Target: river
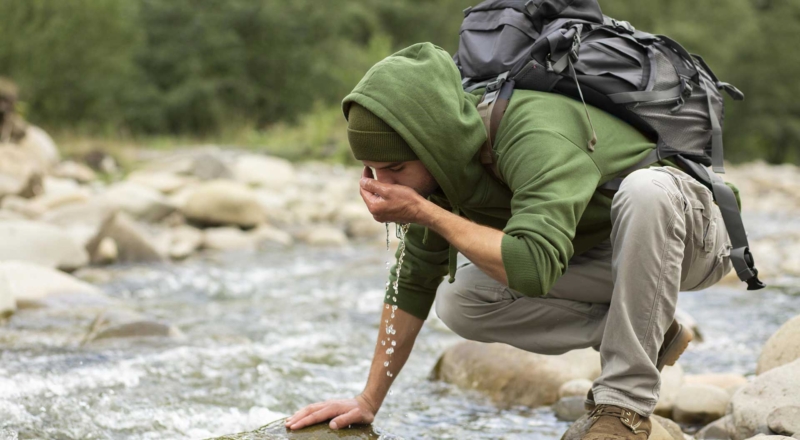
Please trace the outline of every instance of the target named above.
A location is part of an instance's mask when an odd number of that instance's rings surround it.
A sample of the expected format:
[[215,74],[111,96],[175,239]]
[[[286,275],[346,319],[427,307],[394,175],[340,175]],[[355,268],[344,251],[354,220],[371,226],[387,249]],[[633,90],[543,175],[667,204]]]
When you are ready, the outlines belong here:
[[[206,255],[180,263],[142,266],[111,266],[100,283],[104,291],[139,310],[175,324],[185,336],[178,339],[111,340],[81,345],[81,338],[95,316],[61,310],[40,309],[20,311],[0,331],[0,438],[111,439],[162,439],[205,438],[253,429],[315,401],[353,396],[362,389],[375,343],[386,274],[387,251],[376,246],[356,245],[325,249],[296,246],[288,250]],[[570,424],[558,421],[549,408],[497,410],[484,396],[426,379],[441,352],[460,339],[432,315],[423,329],[412,355],[374,423],[385,431],[410,439],[558,439]],[[678,305],[697,319],[706,341],[692,345],[680,360],[686,373],[723,372],[753,373],[762,344],[782,323],[800,313],[800,288],[791,280],[782,280],[781,285],[750,293],[740,286],[717,286],[701,292],[682,292]],[[751,218],[762,232],[788,227],[785,218]]]

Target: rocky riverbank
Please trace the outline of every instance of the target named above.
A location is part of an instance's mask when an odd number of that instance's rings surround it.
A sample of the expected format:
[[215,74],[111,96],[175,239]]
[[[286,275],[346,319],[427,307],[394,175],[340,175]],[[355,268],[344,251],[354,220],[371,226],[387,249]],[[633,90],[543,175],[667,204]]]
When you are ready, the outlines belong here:
[[[184,333],[163,317],[132,308],[124,298],[110,296],[92,283],[105,279],[104,265],[168,263],[223,253],[256,253],[261,249],[289,249],[294,246],[322,246],[328,249],[364,242],[384,243],[385,225],[374,222],[358,196],[357,183],[361,170],[319,163],[294,164],[273,157],[212,147],[189,148],[166,153],[145,152],[132,173],[109,173],[114,160],[61,161],[53,148],[0,146],[0,314],[11,320],[34,312],[60,320],[65,312],[87,317],[90,325],[59,337],[66,344],[98,344],[110,338],[162,336],[179,342]],[[681,366],[666,369],[658,414],[666,418],[658,424],[664,431],[674,433],[673,420],[697,438],[751,438],[755,433],[796,435],[795,408],[799,405],[798,318],[789,321],[765,344],[755,376],[732,373],[686,374]],[[498,407],[550,405],[561,420],[576,420],[583,416],[582,400],[593,378],[599,373],[599,356],[590,349],[553,358],[514,351],[513,348],[465,342],[444,352],[433,376],[453,384],[487,394]],[[800,184],[800,174],[795,166],[769,166],[758,162],[730,168],[726,178],[739,186],[758,266],[767,282],[800,276],[800,237],[792,227],[772,230],[749,224],[748,220],[766,215],[796,223],[800,198],[794,190]],[[733,285],[739,284],[732,274],[725,279]]]

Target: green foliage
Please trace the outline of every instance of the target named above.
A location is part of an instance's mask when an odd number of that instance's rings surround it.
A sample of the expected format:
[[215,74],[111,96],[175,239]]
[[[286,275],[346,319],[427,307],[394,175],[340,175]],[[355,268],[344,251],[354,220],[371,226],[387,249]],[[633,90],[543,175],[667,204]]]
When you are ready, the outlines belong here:
[[[431,41],[451,52],[456,51],[463,9],[479,0],[0,0],[0,74],[17,80],[22,91],[23,107],[28,118],[51,129],[69,129],[97,136],[201,136],[208,139],[232,139],[292,157],[313,154],[333,158],[346,156],[346,139],[337,131],[344,126],[337,104],[375,62],[401,48],[420,41]],[[763,157],[773,162],[800,161],[800,107],[798,103],[800,56],[793,46],[800,40],[800,0],[600,0],[604,12],[649,32],[667,34],[705,58],[722,80],[735,84],[748,96],[745,102],[726,102],[726,156],[734,161]]]

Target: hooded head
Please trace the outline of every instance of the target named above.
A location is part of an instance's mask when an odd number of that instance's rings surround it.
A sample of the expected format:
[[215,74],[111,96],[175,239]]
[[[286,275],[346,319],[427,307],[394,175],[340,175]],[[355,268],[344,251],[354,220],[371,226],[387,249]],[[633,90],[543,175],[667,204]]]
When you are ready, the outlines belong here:
[[344,115],[348,120],[348,137],[356,159],[367,161],[395,162],[419,160],[436,181],[450,202],[456,204],[473,195],[477,180],[488,177],[476,157],[486,133],[476,107],[479,97],[463,93],[460,74],[448,52],[430,43],[420,43],[401,50],[374,65],[350,94],[345,97],[342,103]]

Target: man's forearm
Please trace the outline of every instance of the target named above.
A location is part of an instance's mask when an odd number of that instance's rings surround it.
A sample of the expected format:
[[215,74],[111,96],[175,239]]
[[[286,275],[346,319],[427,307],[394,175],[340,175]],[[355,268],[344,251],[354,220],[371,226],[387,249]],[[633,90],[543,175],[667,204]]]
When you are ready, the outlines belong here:
[[429,228],[439,234],[483,271],[492,278],[503,284],[508,285],[507,276],[502,258],[501,247],[502,240],[505,234],[501,231],[477,224],[447,211],[430,202],[426,201],[422,208],[420,219],[420,224]]
[[[416,338],[424,322],[420,319],[399,309],[395,310],[395,317],[391,319],[392,309],[384,307],[379,328],[379,333],[367,383],[362,395],[369,404],[373,406],[373,411],[377,413],[392,383],[404,365],[413,347]],[[393,326],[387,334],[387,324]],[[389,361],[389,366],[383,365]]]

